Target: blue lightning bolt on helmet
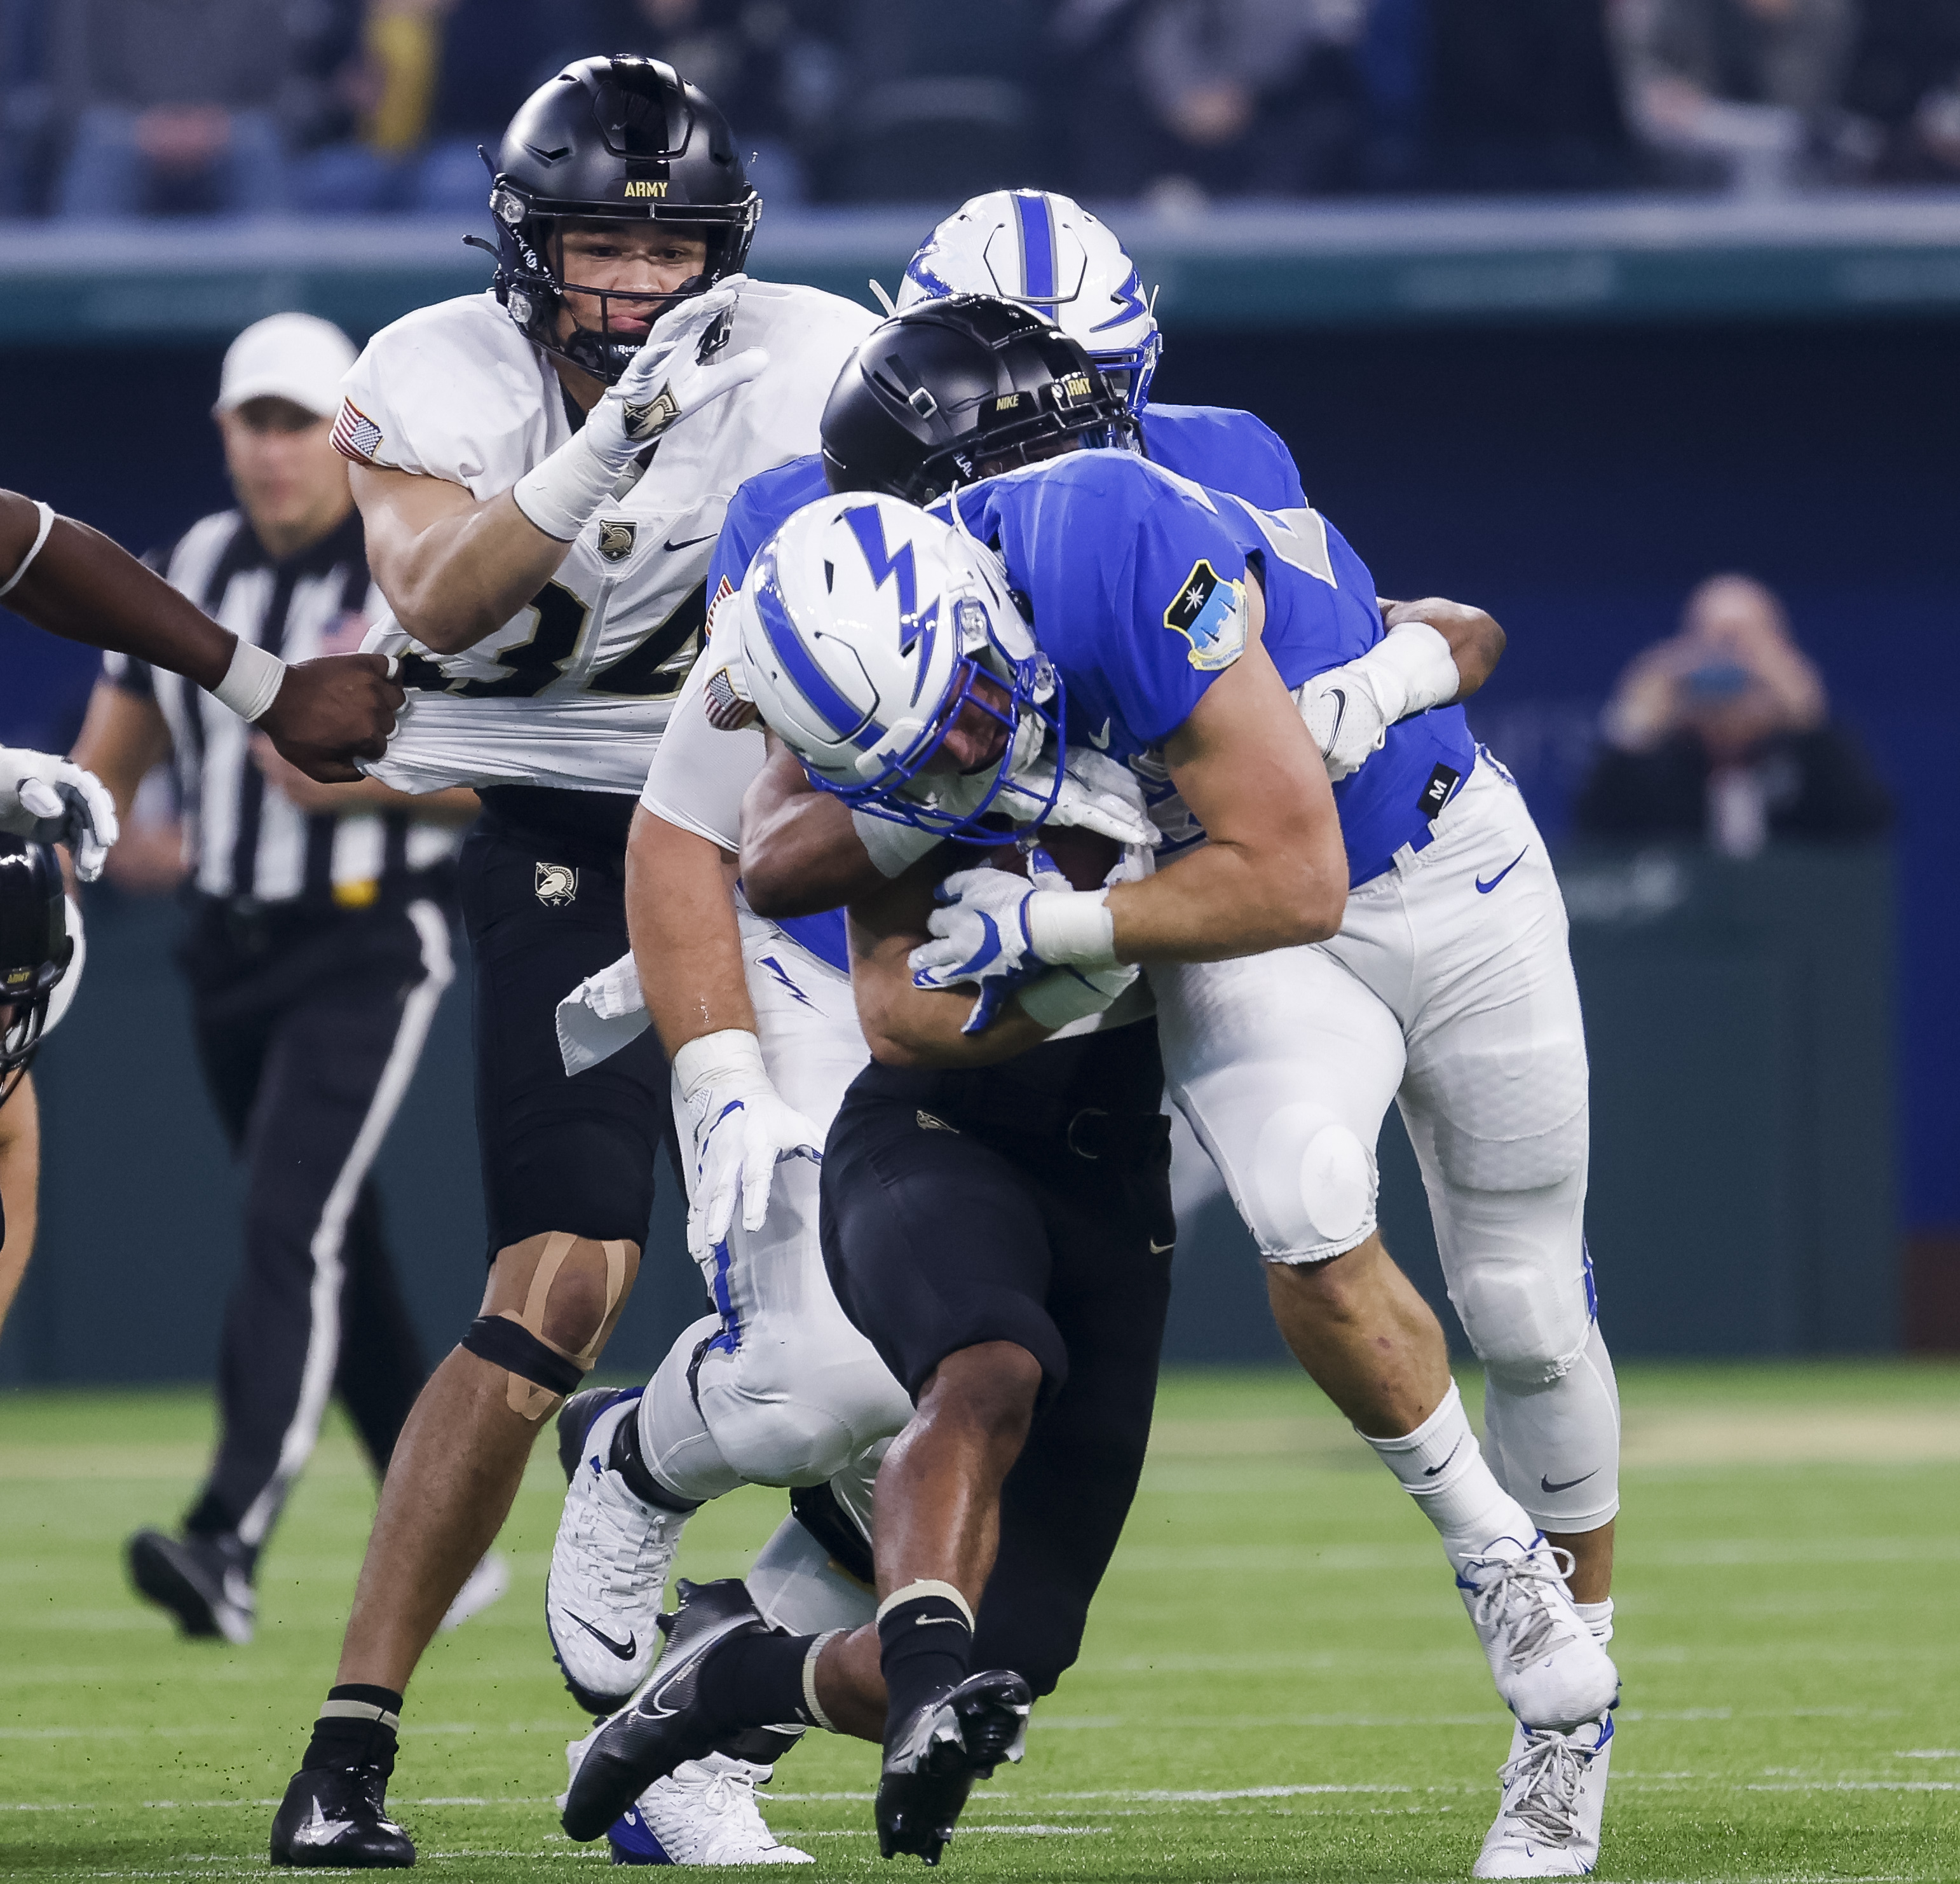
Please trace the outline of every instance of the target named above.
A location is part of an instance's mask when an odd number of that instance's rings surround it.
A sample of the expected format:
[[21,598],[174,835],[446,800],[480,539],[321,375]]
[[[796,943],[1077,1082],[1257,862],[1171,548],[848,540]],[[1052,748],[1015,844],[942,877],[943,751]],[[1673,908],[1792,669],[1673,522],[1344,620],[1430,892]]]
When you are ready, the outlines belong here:
[[954,294],[979,294],[1019,302],[1047,317],[1083,348],[1135,413],[1144,410],[1163,342],[1136,267],[1112,231],[1070,199],[1054,193],[1019,189],[993,192],[972,199],[937,227],[908,264],[895,304],[898,312]]
[[[1037,758],[1050,733],[1061,750],[1061,685],[1013,600],[999,560],[966,531],[892,496],[854,493],[821,498],[794,514],[759,551],[733,603],[745,691],[772,729],[797,754],[814,783],[866,812],[947,835],[998,843],[1001,832],[979,826],[1006,788]],[[1006,730],[1001,757],[975,774],[928,770],[955,721],[969,704]],[[1038,823],[1053,802],[1055,781],[1016,792],[1013,821]]]

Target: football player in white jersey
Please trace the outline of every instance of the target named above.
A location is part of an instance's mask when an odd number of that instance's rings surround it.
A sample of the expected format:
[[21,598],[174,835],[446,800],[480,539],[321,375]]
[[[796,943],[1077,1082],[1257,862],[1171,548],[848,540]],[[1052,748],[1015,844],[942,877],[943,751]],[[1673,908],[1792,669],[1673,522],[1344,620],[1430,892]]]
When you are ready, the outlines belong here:
[[[1424,724],[1459,723],[1446,794],[1412,844],[1392,832],[1376,847],[1348,832],[1354,877],[1341,934],[1325,944],[1224,963],[1152,966],[1168,1084],[1265,1256],[1273,1308],[1291,1347],[1443,1532],[1488,1653],[1505,1601],[1462,1562],[1484,1472],[1449,1373],[1440,1326],[1392,1262],[1376,1229],[1374,1146],[1388,1103],[1397,1100],[1421,1163],[1450,1297],[1487,1373],[1487,1454],[1497,1481],[1570,1564],[1567,1582],[1580,1615],[1602,1644],[1612,1636],[1610,1587],[1618,1492],[1618,1402],[1582,1233],[1588,1153],[1587,1063],[1562,900],[1543,844],[1508,773],[1461,732],[1459,711],[1444,705]],[[1147,403],[1161,346],[1135,268],[1110,230],[1064,196],[1018,189],[975,198],[937,228],[905,272],[901,307],[958,293],[994,293],[1043,310],[1131,385],[1148,456],[1155,427],[1189,427],[1194,411]],[[1480,1878],[1579,1874],[1596,1863],[1613,1732],[1611,1712],[1561,1733],[1514,1728],[1500,1810],[1476,1864]],[[1302,708],[1337,782],[1354,775],[1405,711],[1460,696],[1440,648],[1418,662],[1424,604],[1375,651],[1300,688]],[[1386,1320],[1401,1330],[1404,1378],[1384,1397],[1348,1366],[1354,1329]],[[1160,791],[1152,808],[1168,832],[1162,858],[1202,837]],[[1204,434],[1199,439],[1237,467],[1258,445]],[[1200,482],[1246,493],[1223,469],[1190,472]],[[768,874],[752,848],[743,858],[761,896]]]
[[[338,1676],[272,1829],[275,1862],[364,1867],[412,1863],[414,1845],[385,1809],[403,1689],[444,1609],[504,1520],[540,1424],[593,1367],[632,1282],[650,1212],[655,1157],[673,1125],[668,1068],[651,1037],[576,1080],[563,1074],[552,1020],[558,997],[625,949],[625,846],[635,797],[701,639],[708,561],[727,499],[746,476],[813,447],[825,393],[873,317],[848,302],[809,289],[749,282],[740,273],[760,207],[726,121],[706,97],[658,62],[621,57],[577,62],[532,95],[505,133],[491,193],[498,263],[492,291],[422,309],[377,334],[348,377],[336,441],[349,458],[374,576],[393,613],[368,644],[398,657],[410,702],[375,777],[411,791],[469,784],[484,801],[460,863],[462,901],[473,945],[477,1093],[491,1268],[481,1313],[420,1396],[394,1454],[356,1594]],[[692,1803],[693,1842],[768,1857],[747,1768],[703,1785]],[[643,1476],[629,1438],[613,1462]]]

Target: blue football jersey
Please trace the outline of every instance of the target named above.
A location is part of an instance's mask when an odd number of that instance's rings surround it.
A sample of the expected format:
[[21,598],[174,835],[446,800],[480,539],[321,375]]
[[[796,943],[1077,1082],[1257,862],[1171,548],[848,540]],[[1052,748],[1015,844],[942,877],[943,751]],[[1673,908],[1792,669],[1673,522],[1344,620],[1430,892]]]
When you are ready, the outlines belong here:
[[[1256,562],[1266,606],[1262,642],[1288,689],[1367,652],[1384,635],[1370,572],[1333,526],[1305,507],[1270,512],[1126,454],[1105,451],[1074,454],[992,479],[957,494],[962,520],[978,539],[996,546],[1015,587],[1029,599],[1035,635],[1061,676],[1066,691],[1066,737],[1128,760],[1157,744],[1184,723],[1213,680],[1239,657],[1246,632],[1242,587],[1249,562]],[[1460,708],[1443,708],[1390,728],[1383,749],[1334,789],[1354,885],[1380,874],[1401,846],[1417,839],[1472,765],[1475,749]]]
[[1151,403],[1141,415],[1144,456],[1199,484],[1231,492],[1261,508],[1275,511],[1304,507],[1307,501],[1294,460],[1279,436],[1252,413],[1233,409]]

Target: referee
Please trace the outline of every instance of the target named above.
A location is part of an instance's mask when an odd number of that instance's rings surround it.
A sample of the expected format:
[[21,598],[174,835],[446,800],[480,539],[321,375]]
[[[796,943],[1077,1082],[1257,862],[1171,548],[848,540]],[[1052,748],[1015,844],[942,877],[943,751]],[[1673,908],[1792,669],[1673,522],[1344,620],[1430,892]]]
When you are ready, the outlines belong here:
[[[311,1453],[329,1395],[338,1390],[379,1475],[427,1372],[383,1236],[371,1165],[413,1074],[441,995],[452,978],[453,856],[476,800],[465,790],[410,797],[374,782],[322,785],[286,763],[248,723],[187,680],[113,652],[107,654],[75,756],[106,782],[125,816],[141,780],[172,756],[183,804],[190,921],[182,953],[205,1077],[229,1138],[248,1166],[244,1264],[224,1315],[218,1374],[222,1435],[206,1482],[177,1536],[146,1529],[129,1540],[130,1573],[142,1593],[174,1614],[186,1635],[252,1638],[254,1567],[293,1481]],[[360,520],[329,432],[353,347],[329,322],[285,313],[247,327],[226,353],[215,415],[238,507],[197,522],[159,562],[168,582],[238,637],[290,662],[356,647],[374,609]],[[492,1600],[497,1571],[485,1562],[475,1594]]]

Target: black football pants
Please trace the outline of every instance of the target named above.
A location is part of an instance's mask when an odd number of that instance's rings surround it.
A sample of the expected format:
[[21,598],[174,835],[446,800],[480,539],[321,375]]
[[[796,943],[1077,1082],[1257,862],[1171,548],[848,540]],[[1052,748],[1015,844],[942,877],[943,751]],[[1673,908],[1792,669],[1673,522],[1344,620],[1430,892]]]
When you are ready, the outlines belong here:
[[199,908],[183,960],[192,986],[194,1025],[205,1079],[227,1131],[247,1167],[243,1264],[226,1307],[219,1360],[221,1439],[207,1485],[186,1521],[192,1533],[236,1532],[251,1550],[260,1548],[314,1445],[328,1397],[337,1389],[379,1474],[428,1372],[386,1248],[371,1166],[419,1059],[438,1003],[453,975],[448,909],[431,896],[396,909],[301,915],[262,910],[247,918],[213,901]]

